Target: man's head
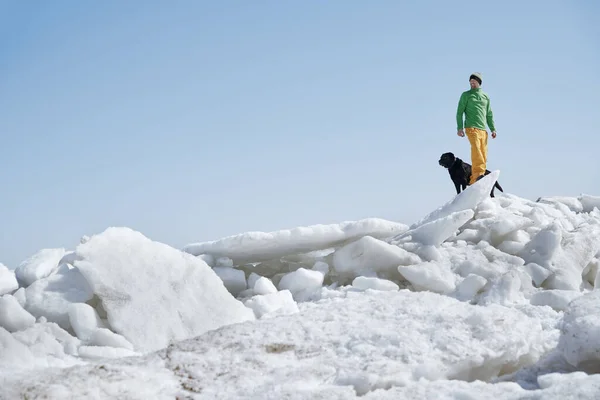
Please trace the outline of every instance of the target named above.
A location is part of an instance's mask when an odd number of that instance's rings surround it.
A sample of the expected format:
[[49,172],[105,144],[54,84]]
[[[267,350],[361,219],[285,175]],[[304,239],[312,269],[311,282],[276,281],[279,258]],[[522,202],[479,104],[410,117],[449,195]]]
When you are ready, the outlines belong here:
[[481,86],[482,82],[482,77],[481,73],[477,72],[472,73],[469,78],[470,87],[473,89],[478,88]]

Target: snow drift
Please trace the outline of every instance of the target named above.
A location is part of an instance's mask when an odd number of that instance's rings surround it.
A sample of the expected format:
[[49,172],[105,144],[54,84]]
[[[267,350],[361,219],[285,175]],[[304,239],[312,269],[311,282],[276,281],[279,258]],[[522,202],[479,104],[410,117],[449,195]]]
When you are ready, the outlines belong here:
[[29,258],[14,272],[0,265],[0,373],[7,398],[31,395],[59,398],[64,394],[87,396],[91,384],[114,396],[168,398],[202,396],[281,398],[356,398],[440,397],[449,393],[465,397],[534,398],[591,393],[600,383],[591,373],[597,372],[600,320],[597,315],[600,256],[600,196],[543,197],[534,202],[503,192],[490,199],[489,193],[500,172],[495,171],[410,226],[377,218],[267,232],[249,232],[208,242],[192,243],[179,250],[152,240],[127,228],[110,228],[97,235],[86,236],[74,250],[46,249]]

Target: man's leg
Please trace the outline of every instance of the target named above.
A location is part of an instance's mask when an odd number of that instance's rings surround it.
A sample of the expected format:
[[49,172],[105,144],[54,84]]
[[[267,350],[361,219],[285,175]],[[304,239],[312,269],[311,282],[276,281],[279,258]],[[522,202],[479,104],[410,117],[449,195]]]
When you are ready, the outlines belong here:
[[472,172],[469,184],[473,184],[479,177],[484,175],[486,169],[487,157],[487,131],[475,128],[466,128],[465,131],[471,145],[471,156]]

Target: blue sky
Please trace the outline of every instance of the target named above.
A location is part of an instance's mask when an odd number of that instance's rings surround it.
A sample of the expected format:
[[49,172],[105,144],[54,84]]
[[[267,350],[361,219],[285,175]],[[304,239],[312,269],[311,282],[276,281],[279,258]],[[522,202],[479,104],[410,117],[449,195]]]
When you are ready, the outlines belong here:
[[411,223],[452,198],[455,191],[446,171],[436,164],[440,154],[449,150],[469,160],[469,141],[456,135],[455,112],[460,93],[468,88],[468,77],[473,70],[483,73],[483,89],[490,95],[499,137],[489,145],[488,169],[501,169],[500,182],[507,192],[534,200],[541,196],[600,195],[600,131],[598,124],[600,81],[600,29],[595,20],[600,8],[594,1],[419,2],[338,0],[285,2],[277,1],[118,1],[84,2],[59,0],[51,2],[0,1],[0,185],[0,225],[4,233],[0,245],[0,261],[12,268],[42,247],[75,247],[82,235],[92,235],[112,226],[127,226],[174,247],[248,231],[265,231],[372,217]]

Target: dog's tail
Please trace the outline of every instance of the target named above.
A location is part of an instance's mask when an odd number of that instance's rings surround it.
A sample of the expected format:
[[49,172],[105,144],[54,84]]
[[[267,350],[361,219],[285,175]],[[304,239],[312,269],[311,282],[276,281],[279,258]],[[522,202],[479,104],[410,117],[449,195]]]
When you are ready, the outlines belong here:
[[494,186],[499,190],[502,192],[504,192],[503,189],[497,181],[496,181]]

